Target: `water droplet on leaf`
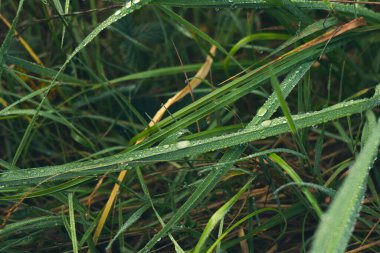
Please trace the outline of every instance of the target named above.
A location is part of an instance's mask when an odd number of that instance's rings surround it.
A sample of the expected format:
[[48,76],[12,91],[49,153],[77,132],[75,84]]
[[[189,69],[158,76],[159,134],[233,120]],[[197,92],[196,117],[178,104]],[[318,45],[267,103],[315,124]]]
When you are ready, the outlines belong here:
[[265,115],[267,111],[267,108],[263,107],[262,107],[260,108],[259,108],[257,112],[257,116],[261,117]]
[[189,145],[190,147],[190,141],[186,141],[188,140],[185,141],[181,141],[176,143],[176,148],[180,149],[187,148]]

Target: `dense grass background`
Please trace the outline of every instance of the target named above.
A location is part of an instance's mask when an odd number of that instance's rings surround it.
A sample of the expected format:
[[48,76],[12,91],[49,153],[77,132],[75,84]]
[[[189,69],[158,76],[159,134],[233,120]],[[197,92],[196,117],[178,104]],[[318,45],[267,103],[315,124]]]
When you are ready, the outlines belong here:
[[379,164],[375,162],[380,140],[380,125],[377,121],[380,101],[380,10],[378,3],[351,3],[320,1],[173,0],[109,1],[94,0],[82,1],[57,0],[25,1],[1,0],[0,5],[0,77],[0,208],[2,224],[0,231],[0,251],[5,252],[248,252],[380,252],[380,199],[377,192],[380,186]]

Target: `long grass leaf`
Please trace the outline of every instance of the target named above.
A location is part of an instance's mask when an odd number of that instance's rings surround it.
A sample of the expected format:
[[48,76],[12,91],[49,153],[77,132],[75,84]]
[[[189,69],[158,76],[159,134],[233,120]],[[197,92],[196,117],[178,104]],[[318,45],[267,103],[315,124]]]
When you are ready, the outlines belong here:
[[69,218],[70,224],[69,229],[71,236],[70,236],[72,241],[73,251],[74,253],[78,253],[78,243],[76,233],[75,219],[74,210],[73,198],[74,196],[73,192],[70,192],[68,195],[68,200],[69,214]]
[[[188,0],[156,0],[151,3],[156,4],[171,6],[182,7],[200,7],[223,8],[243,8],[266,9],[271,9],[277,7],[270,3],[266,0],[255,0],[251,1],[243,0],[223,1],[215,0],[193,0],[189,2]],[[339,12],[349,14],[353,17],[355,17],[355,15],[364,17],[372,22],[380,22],[380,14],[376,12],[365,7],[344,4],[342,3],[330,2],[331,6],[326,4],[325,2],[321,1],[292,0],[291,4],[296,6],[299,8],[309,10],[321,10],[330,11],[332,6],[335,12]]]
[[[148,164],[155,161],[165,161],[179,159],[185,157],[189,154],[197,155],[202,153],[230,147],[280,134],[289,132],[290,130],[285,117],[281,117],[268,121],[263,121],[259,126],[249,127],[241,131],[216,137],[208,138],[196,141],[186,141],[168,145],[164,147],[159,146],[139,151],[132,152],[81,163],[76,162],[62,165],[30,169],[26,171],[5,171],[0,177],[0,185],[16,185],[28,183],[35,183],[45,179],[53,180],[76,177],[75,176],[101,173],[107,171],[116,171],[121,170],[120,164],[127,165],[140,164],[138,165]],[[296,115],[292,118],[299,129],[312,126],[345,117],[352,114],[362,112],[380,105],[380,87],[379,85],[373,97],[339,103],[319,111],[303,114]]]
[[328,210],[322,217],[321,222],[317,231],[315,237],[311,251],[313,253],[325,252],[334,253],[345,252],[361,208],[366,188],[369,172],[374,162],[378,155],[378,149],[380,142],[380,121],[378,121],[377,126],[371,130],[371,134],[352,167],[350,168],[350,172],[343,184],[338,191],[336,196]]

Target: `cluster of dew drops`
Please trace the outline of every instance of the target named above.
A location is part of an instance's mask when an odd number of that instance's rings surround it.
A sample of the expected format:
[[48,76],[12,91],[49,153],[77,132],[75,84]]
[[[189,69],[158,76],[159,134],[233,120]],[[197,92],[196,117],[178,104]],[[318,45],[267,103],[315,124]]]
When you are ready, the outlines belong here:
[[[227,3],[231,6],[228,6],[232,9],[234,9],[238,6],[237,5],[234,1],[235,0],[227,0]],[[219,8],[215,8],[215,11],[218,12],[222,9]]]

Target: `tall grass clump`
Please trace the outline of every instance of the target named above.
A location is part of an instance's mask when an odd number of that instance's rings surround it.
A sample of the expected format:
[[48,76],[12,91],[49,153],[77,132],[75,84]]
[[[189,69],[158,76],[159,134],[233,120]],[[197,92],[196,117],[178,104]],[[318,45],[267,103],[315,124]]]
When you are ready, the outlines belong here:
[[379,114],[380,96],[380,9],[376,2],[337,1],[201,0],[102,0],[73,1],[65,0],[21,1],[2,0],[0,4],[0,195],[1,205],[0,252],[155,252],[379,252],[380,176],[376,159],[379,154],[380,132]]

